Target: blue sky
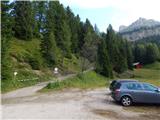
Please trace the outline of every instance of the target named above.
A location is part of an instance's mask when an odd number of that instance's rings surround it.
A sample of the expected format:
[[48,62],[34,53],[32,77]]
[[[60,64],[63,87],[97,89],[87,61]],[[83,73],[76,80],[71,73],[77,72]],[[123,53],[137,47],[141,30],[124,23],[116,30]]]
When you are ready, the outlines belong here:
[[159,4],[160,6],[160,0],[60,0],[60,4],[61,3],[65,6],[70,6],[70,7],[75,15],[78,13],[82,21],[85,21],[87,17],[94,26],[95,22],[100,30],[101,31],[105,32],[108,25],[111,24],[116,31],[118,31],[120,25],[129,25],[140,17],[146,18],[149,19],[154,19],[160,21],[160,17],[159,13],[160,9]]
[[104,31],[108,25],[110,20],[111,21],[112,21],[111,17],[109,18],[108,16],[112,16],[110,15],[115,12],[112,8],[105,8],[93,9],[89,9],[77,8],[79,9],[75,8],[72,8],[72,10],[75,14],[79,14],[81,18],[82,21],[85,21],[87,17],[94,26],[96,24],[99,28],[99,29]]

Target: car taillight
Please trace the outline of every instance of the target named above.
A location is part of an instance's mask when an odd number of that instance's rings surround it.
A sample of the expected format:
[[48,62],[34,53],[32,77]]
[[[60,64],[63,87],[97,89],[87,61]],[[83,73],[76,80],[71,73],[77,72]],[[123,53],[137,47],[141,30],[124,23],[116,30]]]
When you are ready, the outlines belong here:
[[115,95],[118,95],[120,93],[120,89],[116,89],[115,91]]

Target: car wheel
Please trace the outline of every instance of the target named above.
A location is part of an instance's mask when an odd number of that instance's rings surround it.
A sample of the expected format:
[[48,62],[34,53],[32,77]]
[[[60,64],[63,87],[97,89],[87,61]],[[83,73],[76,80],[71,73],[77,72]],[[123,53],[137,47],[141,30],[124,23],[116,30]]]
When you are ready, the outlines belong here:
[[130,106],[132,103],[132,99],[128,96],[124,96],[123,98],[122,96],[121,103],[123,106]]

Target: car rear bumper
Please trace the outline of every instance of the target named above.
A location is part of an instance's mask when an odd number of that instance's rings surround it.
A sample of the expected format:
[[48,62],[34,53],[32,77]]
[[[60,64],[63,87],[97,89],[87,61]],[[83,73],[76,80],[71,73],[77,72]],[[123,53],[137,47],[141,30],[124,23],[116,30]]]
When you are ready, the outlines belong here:
[[112,93],[111,96],[115,101],[119,102],[121,98],[120,97],[119,95],[116,95]]

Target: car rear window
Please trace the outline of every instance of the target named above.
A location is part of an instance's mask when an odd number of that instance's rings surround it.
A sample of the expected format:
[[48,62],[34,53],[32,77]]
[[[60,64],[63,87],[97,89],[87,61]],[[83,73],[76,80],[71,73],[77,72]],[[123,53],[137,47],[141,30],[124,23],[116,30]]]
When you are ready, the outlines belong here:
[[122,84],[118,82],[113,86],[113,90],[118,89],[120,89],[121,85]]
[[117,81],[112,81],[111,86],[113,86],[116,82]]

